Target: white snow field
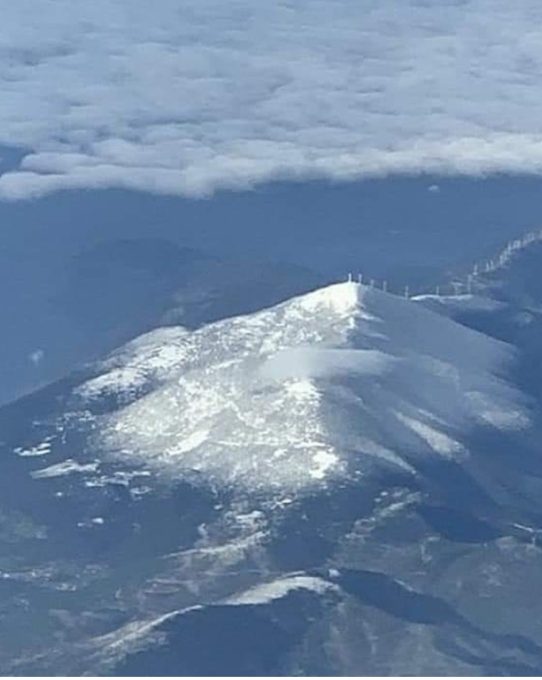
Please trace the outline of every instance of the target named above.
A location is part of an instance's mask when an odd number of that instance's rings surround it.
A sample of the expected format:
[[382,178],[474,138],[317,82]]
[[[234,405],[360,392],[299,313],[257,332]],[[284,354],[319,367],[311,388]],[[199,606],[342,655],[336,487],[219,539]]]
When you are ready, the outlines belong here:
[[329,591],[334,591],[339,589],[334,584],[319,577],[309,576],[302,574],[296,574],[283,577],[267,583],[262,583],[252,587],[245,591],[232,596],[223,601],[223,604],[229,605],[240,606],[266,604],[275,600],[283,598],[291,592],[297,590],[306,590],[314,592],[321,595]]
[[99,440],[112,455],[144,463],[149,468],[178,477],[198,478],[206,483],[265,493],[291,493],[366,474],[377,465],[393,465],[413,473],[419,457],[434,456],[457,459],[468,456],[467,434],[476,426],[521,429],[529,423],[521,394],[506,381],[506,369],[515,356],[511,347],[469,329],[410,300],[404,299],[352,282],[332,285],[251,315],[227,319],[190,332],[182,328],[161,328],[134,340],[102,364],[102,373],[84,384],[78,391],[87,401],[114,393],[125,405],[99,420]]

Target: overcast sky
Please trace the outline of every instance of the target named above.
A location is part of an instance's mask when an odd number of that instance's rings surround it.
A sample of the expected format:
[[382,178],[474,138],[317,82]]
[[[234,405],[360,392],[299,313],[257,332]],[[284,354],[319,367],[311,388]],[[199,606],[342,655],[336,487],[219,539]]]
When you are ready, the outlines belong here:
[[64,187],[124,186],[166,193],[201,195],[220,187],[244,187],[265,179],[296,177],[343,178],[403,171],[479,173],[496,170],[542,172],[542,2],[538,0],[287,0],[156,0],[0,0],[0,144],[24,146],[28,151],[19,168],[0,176],[0,198],[22,198]]

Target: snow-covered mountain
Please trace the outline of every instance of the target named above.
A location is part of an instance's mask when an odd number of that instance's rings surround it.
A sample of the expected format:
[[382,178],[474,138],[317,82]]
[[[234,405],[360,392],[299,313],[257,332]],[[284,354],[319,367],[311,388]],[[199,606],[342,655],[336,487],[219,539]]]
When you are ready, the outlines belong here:
[[[501,301],[404,299],[350,281],[322,288],[261,311],[220,321],[192,330],[173,326],[146,333],[93,366],[1,410],[2,456],[0,534],[6,547],[0,556],[4,600],[0,633],[9,643],[0,654],[0,667],[11,672],[195,674],[388,674],[530,672],[542,670],[542,631],[532,594],[540,585],[542,557],[537,538],[541,521],[542,461],[539,456],[540,408],[523,381],[525,349],[492,336],[490,320],[501,314]],[[461,315],[466,305],[477,322],[469,325]]]
[[481,424],[510,430],[525,427],[529,419],[520,394],[503,377],[507,364],[514,360],[511,348],[400,298],[351,282],[329,286],[256,314],[225,320],[191,333],[181,328],[158,329],[126,346],[103,364],[99,375],[85,382],[77,391],[87,402],[108,395],[129,404],[97,421],[99,447],[128,459],[136,458],[147,465],[176,475],[199,475],[213,483],[243,487],[247,491],[290,491],[364,474],[377,462],[390,464],[414,472],[420,456],[468,457],[463,434]]

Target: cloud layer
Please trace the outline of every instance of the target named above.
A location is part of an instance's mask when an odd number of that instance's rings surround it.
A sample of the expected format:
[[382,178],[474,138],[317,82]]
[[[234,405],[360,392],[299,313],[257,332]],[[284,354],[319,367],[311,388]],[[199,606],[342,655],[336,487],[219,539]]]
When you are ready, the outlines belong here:
[[477,173],[496,171],[542,172],[542,4],[537,0],[352,0],[288,0],[266,3],[256,0],[164,0],[152,4],[144,0],[4,0],[0,28],[0,144],[24,146],[28,151],[19,168],[0,176],[0,198],[21,198],[69,187],[123,186],[165,193],[204,195],[220,187],[242,187],[273,178],[310,177],[348,178],[389,173],[427,171]]

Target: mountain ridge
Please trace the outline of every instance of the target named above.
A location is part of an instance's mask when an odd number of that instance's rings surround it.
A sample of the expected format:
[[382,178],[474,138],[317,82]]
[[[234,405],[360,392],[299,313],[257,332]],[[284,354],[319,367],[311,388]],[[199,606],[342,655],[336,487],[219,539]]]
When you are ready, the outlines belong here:
[[[542,629],[524,619],[540,572],[538,536],[542,468],[538,448],[540,421],[516,383],[520,350],[425,307],[425,302],[402,298],[350,281],[301,295],[259,312],[221,320],[194,330],[171,326],[150,332],[66,380],[0,410],[3,429],[0,527],[7,549],[1,558],[2,582],[10,587],[0,628],[6,641],[19,640],[17,648],[0,652],[1,668],[74,674],[132,669],[144,663],[167,674],[207,669],[206,656],[191,640],[220,645],[224,629],[238,631],[231,639],[233,652],[217,658],[234,672],[248,662],[259,671],[329,670],[330,674],[381,673],[542,668]],[[46,617],[48,628],[38,640],[24,636]],[[496,312],[470,305],[475,316],[490,320]],[[20,610],[20,597],[33,597],[31,609]],[[242,653],[248,639],[255,641],[248,656]],[[63,601],[52,611],[50,593]],[[265,635],[277,636],[270,647]]]

